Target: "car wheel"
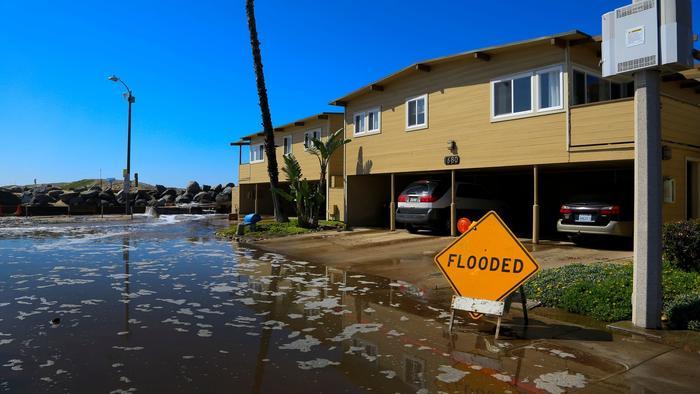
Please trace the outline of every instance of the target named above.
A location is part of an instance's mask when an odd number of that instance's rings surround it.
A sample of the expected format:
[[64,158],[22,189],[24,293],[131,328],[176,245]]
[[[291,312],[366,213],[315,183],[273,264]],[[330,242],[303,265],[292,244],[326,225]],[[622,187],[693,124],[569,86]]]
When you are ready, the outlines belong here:
[[410,233],[412,234],[416,234],[418,231],[418,229],[412,225],[411,224],[407,224],[406,226],[406,230]]

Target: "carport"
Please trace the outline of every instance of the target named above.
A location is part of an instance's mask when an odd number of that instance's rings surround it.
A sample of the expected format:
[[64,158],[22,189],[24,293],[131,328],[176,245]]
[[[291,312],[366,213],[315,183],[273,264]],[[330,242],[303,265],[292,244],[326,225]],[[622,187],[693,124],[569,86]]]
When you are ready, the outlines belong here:
[[[453,184],[457,182],[465,182],[482,186],[493,198],[504,202],[508,212],[499,212],[512,230],[520,237],[531,238],[536,244],[542,235],[550,240],[563,238],[562,234],[557,233],[556,226],[561,205],[578,196],[613,190],[628,195],[633,192],[633,161],[617,161],[615,162],[575,163],[559,165],[518,166],[514,167],[407,173],[375,174],[348,176],[347,185],[347,222],[352,226],[364,226],[396,229],[395,213],[399,194],[410,183],[423,179],[436,179]],[[455,197],[454,192],[451,197],[452,203],[452,235],[456,236]]]
[[[239,213],[243,214],[252,213],[257,213],[264,216],[273,216],[274,214],[272,199],[272,192],[269,183],[255,183],[251,184],[239,184],[240,191],[239,206]],[[283,206],[285,214],[289,216],[296,216],[296,204],[280,197],[280,201]],[[289,192],[289,184],[285,182],[280,183],[280,188]],[[325,219],[325,206],[322,207],[320,217]],[[311,184],[317,184],[319,181],[310,181]]]

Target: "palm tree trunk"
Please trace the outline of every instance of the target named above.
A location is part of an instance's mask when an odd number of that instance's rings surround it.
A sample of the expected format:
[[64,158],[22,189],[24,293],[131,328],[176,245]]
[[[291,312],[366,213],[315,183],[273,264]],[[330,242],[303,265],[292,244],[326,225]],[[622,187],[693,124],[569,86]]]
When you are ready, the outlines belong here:
[[[267,168],[270,181],[271,190],[279,188],[278,168],[274,135],[265,82],[259,42],[258,37],[254,9],[254,0],[246,0],[246,12],[248,24],[256,78],[257,87],[262,118],[262,124],[265,136],[265,151],[267,159]],[[284,213],[282,204],[277,193],[271,192],[271,196],[273,204],[275,220],[278,222],[285,222],[289,220]]]

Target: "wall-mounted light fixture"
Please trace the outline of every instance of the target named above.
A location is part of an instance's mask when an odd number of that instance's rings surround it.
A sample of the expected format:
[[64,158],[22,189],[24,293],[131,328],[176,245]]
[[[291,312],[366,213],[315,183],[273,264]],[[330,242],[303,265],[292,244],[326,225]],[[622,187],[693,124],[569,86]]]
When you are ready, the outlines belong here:
[[456,149],[457,148],[456,143],[454,140],[448,140],[447,143],[447,148],[450,152],[454,152]]

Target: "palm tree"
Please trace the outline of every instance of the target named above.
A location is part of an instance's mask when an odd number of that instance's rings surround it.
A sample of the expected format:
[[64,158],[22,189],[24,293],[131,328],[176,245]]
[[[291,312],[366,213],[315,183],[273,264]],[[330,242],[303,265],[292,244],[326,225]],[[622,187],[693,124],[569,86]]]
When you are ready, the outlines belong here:
[[[246,0],[246,12],[252,50],[257,87],[262,118],[262,124],[265,137],[265,151],[267,159],[267,168],[270,181],[271,190],[279,189],[278,166],[276,156],[276,148],[274,140],[274,135],[263,70],[260,48],[260,44],[258,37],[254,9],[254,0]],[[273,205],[275,220],[278,222],[287,222],[288,219],[284,213],[278,194],[273,192],[271,194]]]
[[[319,194],[324,197],[324,202],[327,201],[327,196],[326,179],[328,164],[334,152],[339,148],[351,141],[348,139],[343,139],[343,129],[339,129],[328,137],[328,139],[324,142],[315,138],[311,140],[311,148],[308,149],[308,152],[316,156],[319,162],[320,167]],[[319,211],[323,203],[317,205],[317,211],[313,218],[314,222],[312,224],[315,228],[318,224]]]
[[285,165],[282,170],[286,175],[289,185],[289,192],[276,188],[272,188],[273,194],[278,194],[287,200],[296,204],[296,210],[298,226],[304,228],[317,228],[319,208],[323,202],[323,196],[318,189],[312,186],[303,176],[301,167],[297,160],[292,153],[284,156]]

